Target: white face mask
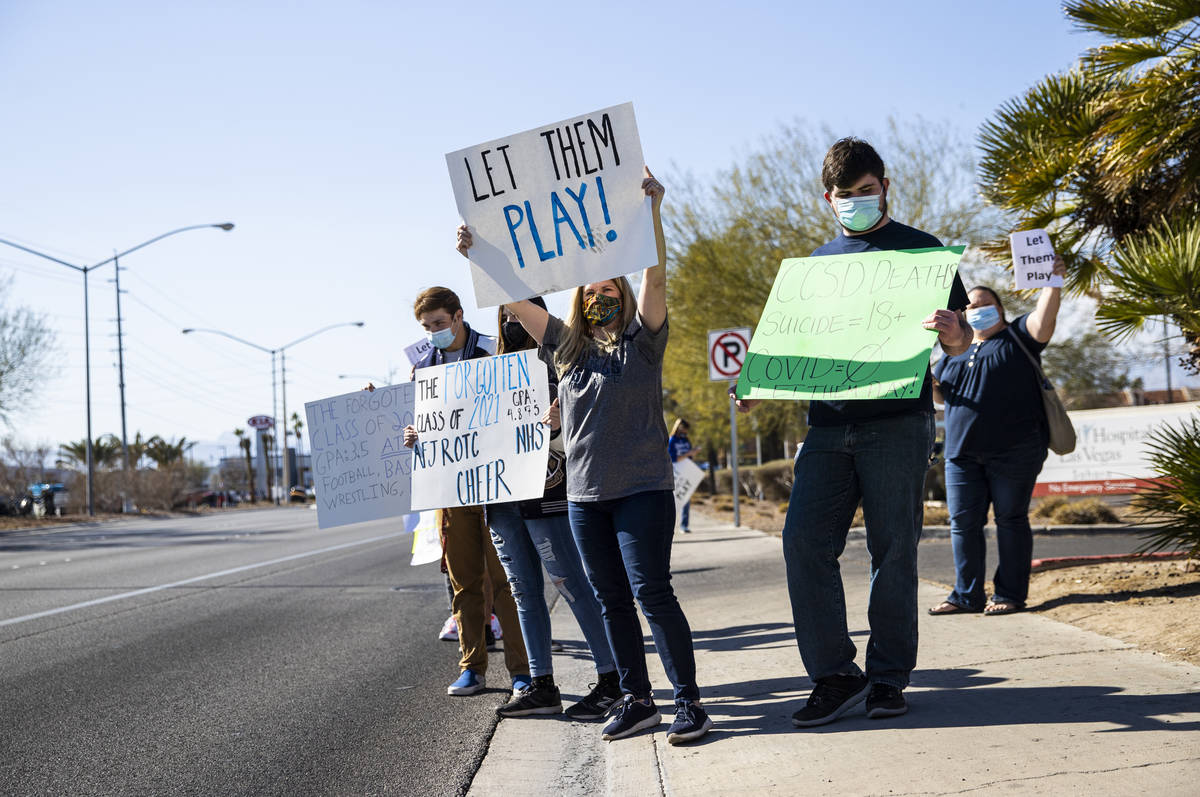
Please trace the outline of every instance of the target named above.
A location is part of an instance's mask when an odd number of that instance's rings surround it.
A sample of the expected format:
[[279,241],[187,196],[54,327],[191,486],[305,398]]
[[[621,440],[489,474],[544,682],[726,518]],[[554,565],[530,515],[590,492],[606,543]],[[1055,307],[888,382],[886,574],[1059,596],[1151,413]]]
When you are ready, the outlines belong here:
[[978,331],[983,331],[989,329],[999,323],[1001,319],[1000,313],[995,305],[988,305],[980,307],[967,309],[965,316],[968,324],[974,329]]
[[862,232],[868,230],[878,223],[883,215],[883,211],[880,207],[881,195],[835,198],[833,202],[834,210],[838,220],[844,227],[855,232]]

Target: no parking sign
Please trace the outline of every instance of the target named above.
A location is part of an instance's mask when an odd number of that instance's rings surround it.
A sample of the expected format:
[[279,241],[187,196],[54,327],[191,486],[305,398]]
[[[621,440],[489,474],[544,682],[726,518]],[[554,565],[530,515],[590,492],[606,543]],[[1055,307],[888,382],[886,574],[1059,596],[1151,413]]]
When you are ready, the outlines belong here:
[[710,374],[710,381],[732,381],[738,378],[748,349],[751,337],[751,329],[746,327],[709,331],[708,336],[708,358]]

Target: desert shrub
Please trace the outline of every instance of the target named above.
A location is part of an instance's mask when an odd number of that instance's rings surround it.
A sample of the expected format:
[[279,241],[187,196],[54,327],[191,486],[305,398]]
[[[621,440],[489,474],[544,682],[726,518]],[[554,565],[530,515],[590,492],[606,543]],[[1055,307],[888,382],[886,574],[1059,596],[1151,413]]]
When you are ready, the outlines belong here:
[[930,506],[926,505],[924,509],[923,525],[949,525],[950,519],[950,515],[948,509],[943,506]]
[[1071,502],[1067,502],[1060,506],[1053,512],[1052,519],[1055,523],[1064,524],[1089,524],[1118,522],[1118,518],[1110,507],[1098,499],[1090,498]]
[[1066,496],[1058,495],[1052,495],[1041,499],[1033,508],[1030,513],[1033,517],[1052,518],[1059,508],[1067,505],[1069,501]]
[[1155,523],[1155,528],[1143,536],[1142,550],[1151,551],[1176,548],[1189,551],[1194,558],[1200,556],[1200,477],[1200,420],[1193,417],[1189,423],[1183,423],[1177,428],[1167,424],[1150,434],[1147,458],[1150,462],[1155,476],[1155,483],[1141,492],[1135,500],[1135,520]]
[[[789,498],[793,480],[793,462],[787,459],[772,460],[760,466],[739,466],[738,473],[742,495],[770,501],[784,501]],[[732,469],[723,469],[716,472],[716,484],[718,494],[732,495]]]
[[758,496],[769,501],[783,501],[789,498],[794,477],[793,463],[789,458],[771,461],[750,469]]

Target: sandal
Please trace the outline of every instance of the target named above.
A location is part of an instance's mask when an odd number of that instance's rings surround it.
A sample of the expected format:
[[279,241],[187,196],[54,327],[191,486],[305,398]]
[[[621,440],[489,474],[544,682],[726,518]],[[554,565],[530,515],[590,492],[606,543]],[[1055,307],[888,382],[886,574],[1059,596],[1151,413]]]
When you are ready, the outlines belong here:
[[983,610],[983,614],[988,616],[1012,614],[1022,611],[1023,607],[1015,603],[1007,601],[989,601]]
[[980,610],[963,607],[948,601],[944,601],[941,603],[928,609],[928,614],[933,616],[963,613],[978,613]]

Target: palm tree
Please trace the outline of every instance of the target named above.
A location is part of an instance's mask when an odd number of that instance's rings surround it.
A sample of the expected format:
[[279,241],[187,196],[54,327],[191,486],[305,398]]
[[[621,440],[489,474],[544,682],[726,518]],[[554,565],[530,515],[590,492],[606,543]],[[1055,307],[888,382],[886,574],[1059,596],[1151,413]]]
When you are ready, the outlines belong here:
[[[1079,27],[1109,40],[1084,54],[1077,66],[1067,74],[1051,76],[1002,107],[981,132],[981,178],[984,197],[1013,214],[1014,229],[1046,228],[1056,236],[1056,248],[1073,267],[1068,288],[1089,293],[1099,300],[1098,325],[1115,340],[1132,333],[1157,316],[1175,321],[1189,345],[1185,366],[1200,373],[1200,103],[1200,4],[1193,0],[1069,0],[1064,9]],[[1195,477],[1200,455],[1200,422],[1177,429],[1163,427],[1151,435],[1148,457],[1159,479],[1136,500],[1146,516],[1168,520],[1146,538],[1150,549],[1176,545],[1200,552],[1200,502]],[[993,256],[1008,259],[1007,240],[986,247]]]
[[[1200,42],[1200,10],[1194,0],[1070,0],[1064,9],[1080,28],[1105,36],[1110,41],[1086,53],[1071,72],[1046,78],[1023,95],[1006,103],[981,131],[981,183],[985,198],[1013,214],[1013,229],[1046,228],[1056,236],[1056,247],[1072,267],[1068,287],[1099,299],[1101,327],[1114,337],[1130,333],[1146,323],[1146,315],[1168,317],[1181,328],[1190,346],[1189,368],[1200,371],[1200,262],[1196,258],[1195,219],[1200,210]],[[985,248],[1002,261],[1010,257],[1006,241],[996,241]]]
[[[119,464],[121,460],[122,450],[120,440],[113,435],[109,434],[100,437],[93,441],[92,446],[93,465],[98,468],[107,469]],[[83,439],[60,445],[60,456],[68,462],[80,467],[86,466],[87,458],[87,440]]]
[[297,470],[297,476],[299,484],[303,488],[306,483],[304,476],[303,469],[299,466],[300,458],[302,454],[302,431],[304,424],[297,411],[291,414],[292,432],[296,438]]
[[196,443],[187,441],[185,436],[175,441],[168,441],[158,435],[154,435],[146,443],[145,456],[153,462],[160,469],[183,462],[187,451],[193,447]]
[[245,458],[246,468],[246,477],[249,488],[251,503],[256,503],[257,498],[255,487],[254,471],[251,454],[251,441],[246,435],[245,430],[241,428],[235,428],[234,433],[239,442],[239,446],[242,450]]

